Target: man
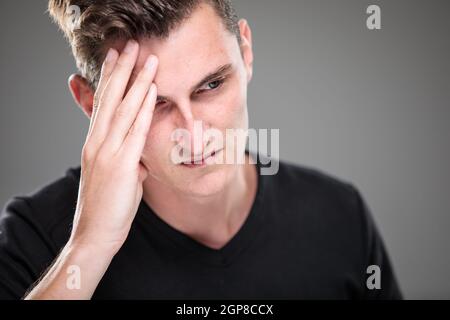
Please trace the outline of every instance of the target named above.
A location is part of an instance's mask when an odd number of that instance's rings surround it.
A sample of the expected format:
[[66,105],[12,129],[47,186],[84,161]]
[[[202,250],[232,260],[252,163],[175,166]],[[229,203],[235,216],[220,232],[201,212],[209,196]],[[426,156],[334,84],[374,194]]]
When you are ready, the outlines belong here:
[[[213,128],[224,134],[229,130],[248,130],[247,86],[252,77],[253,61],[251,29],[245,20],[238,20],[229,0],[129,0],[49,0],[49,11],[69,40],[81,74],[70,76],[69,86],[76,102],[90,119],[90,127],[82,152],[81,167],[69,169],[64,177],[28,196],[16,197],[5,206],[0,219],[0,294],[1,298],[58,299],[202,298],[303,299],[395,299],[401,296],[388,256],[369,211],[359,193],[353,186],[318,171],[283,162],[277,163],[278,172],[274,175],[262,175],[262,165],[258,156],[238,148],[239,142],[220,143],[203,132]],[[225,163],[221,160],[230,152],[245,158],[245,162]],[[188,133],[187,137],[174,135],[179,128]],[[78,7],[80,15],[76,20],[70,13]],[[181,150],[181,158],[176,157],[173,150]],[[375,266],[375,275],[367,274]],[[202,130],[195,130],[199,120]]]

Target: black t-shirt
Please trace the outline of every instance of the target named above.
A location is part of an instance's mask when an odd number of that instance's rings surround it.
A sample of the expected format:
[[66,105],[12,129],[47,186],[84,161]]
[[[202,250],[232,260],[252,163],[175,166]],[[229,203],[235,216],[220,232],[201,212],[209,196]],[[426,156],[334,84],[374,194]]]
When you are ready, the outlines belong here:
[[[277,175],[258,175],[257,194],[249,215],[236,235],[220,250],[209,248],[173,228],[162,220],[142,200],[126,242],[116,255],[94,293],[93,299],[333,299],[397,299],[402,297],[384,245],[371,215],[360,194],[352,185],[317,170],[281,161]],[[80,167],[69,168],[64,176],[31,194],[15,197],[5,205],[0,217],[0,299],[19,299],[52,263],[69,238],[76,205],[80,173]],[[371,274],[366,271],[369,265],[378,265],[381,272],[381,289],[369,289],[366,283]],[[262,166],[258,159],[258,173]]]

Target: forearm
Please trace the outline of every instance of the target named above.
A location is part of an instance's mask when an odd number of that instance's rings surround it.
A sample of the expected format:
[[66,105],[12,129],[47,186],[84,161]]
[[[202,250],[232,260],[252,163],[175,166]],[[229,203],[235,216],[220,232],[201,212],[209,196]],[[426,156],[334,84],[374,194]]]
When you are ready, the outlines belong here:
[[101,249],[91,246],[85,246],[75,245],[69,242],[64,248],[61,253],[52,266],[44,276],[25,298],[28,300],[45,300],[49,299],[68,300],[83,300],[91,298],[97,286],[107,269],[114,255],[113,251]]

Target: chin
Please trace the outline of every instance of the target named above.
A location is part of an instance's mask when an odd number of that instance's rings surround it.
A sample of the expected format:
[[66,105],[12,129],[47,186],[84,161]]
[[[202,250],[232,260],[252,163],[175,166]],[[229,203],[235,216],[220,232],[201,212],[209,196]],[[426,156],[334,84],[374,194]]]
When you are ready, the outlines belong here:
[[232,171],[233,166],[225,165],[220,165],[211,170],[204,173],[198,173],[187,176],[181,178],[185,181],[181,181],[179,185],[182,186],[181,192],[191,196],[202,197],[206,197],[214,195],[223,191],[226,186],[230,181],[229,181],[232,174],[231,169]]

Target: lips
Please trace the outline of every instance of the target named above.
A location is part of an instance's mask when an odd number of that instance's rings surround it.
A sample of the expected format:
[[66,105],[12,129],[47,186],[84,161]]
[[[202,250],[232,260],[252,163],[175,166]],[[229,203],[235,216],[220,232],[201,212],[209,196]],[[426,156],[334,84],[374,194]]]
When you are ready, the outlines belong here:
[[180,164],[191,167],[195,167],[202,166],[206,164],[206,160],[211,157],[214,157],[217,153],[221,151],[222,150],[216,150],[206,155],[202,156],[202,158],[193,158],[189,161],[185,161]]
[[184,162],[183,163],[183,164],[188,165],[200,165],[204,163],[206,159],[208,159],[210,157],[215,155],[216,153],[216,151],[213,151],[213,152],[205,156],[201,156],[203,157],[200,159],[195,159],[195,158],[190,161]]

